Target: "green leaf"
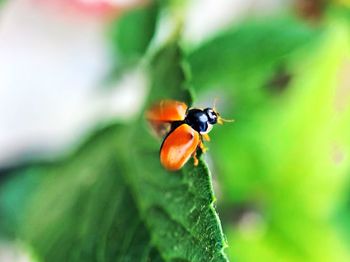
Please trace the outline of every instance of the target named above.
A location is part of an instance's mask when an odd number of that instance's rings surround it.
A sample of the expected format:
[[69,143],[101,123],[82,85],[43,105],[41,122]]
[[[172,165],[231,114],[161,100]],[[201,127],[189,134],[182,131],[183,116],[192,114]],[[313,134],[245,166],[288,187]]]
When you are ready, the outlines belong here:
[[[129,165],[129,173],[134,174],[128,178],[135,194],[135,198],[139,206],[146,223],[150,229],[152,240],[162,255],[166,260],[197,261],[226,261],[223,249],[226,245],[224,241],[220,223],[213,207],[214,199],[209,171],[202,160],[196,169],[191,160],[184,169],[176,173],[165,171],[159,164],[159,148],[160,142],[151,136],[146,121],[141,117],[130,139],[137,145],[123,150],[131,152],[128,158],[136,165]],[[191,96],[188,90],[188,83],[185,70],[186,66],[181,49],[176,42],[167,45],[155,56],[151,64],[150,71],[152,85],[150,102],[169,97],[191,103]]]
[[[214,198],[210,173],[202,159],[196,168],[191,160],[179,173],[167,172],[159,163],[159,153],[160,141],[152,137],[142,114],[136,122],[127,126],[118,125],[107,128],[90,138],[86,144],[71,157],[51,164],[26,167],[9,175],[11,179],[1,187],[0,212],[6,220],[13,219],[11,223],[1,222],[5,225],[11,225],[11,232],[29,246],[39,261],[227,261],[224,251],[225,243],[220,223],[214,207]],[[149,68],[152,85],[149,101],[165,98],[179,99],[191,103],[186,74],[183,69],[186,65],[181,49],[175,40],[166,45],[154,56]],[[22,189],[26,194],[17,195],[17,191]],[[11,196],[18,196],[16,202]],[[29,184],[27,174],[31,174]],[[19,205],[13,209],[14,204]]]
[[[160,142],[150,135],[145,119],[141,119],[132,136],[136,146],[128,148],[130,152],[128,158],[137,164],[129,166],[129,173],[134,174],[129,177],[132,188],[146,223],[150,229],[153,242],[166,260],[195,261],[227,261],[223,251],[225,244],[220,224],[213,205],[214,199],[209,171],[202,159],[196,168],[191,160],[180,172],[167,172],[159,164],[159,148]],[[186,75],[183,69],[185,65],[182,57],[182,53],[177,43],[170,43],[161,50],[155,57],[151,66],[152,83],[151,100],[169,97],[175,98],[190,103],[190,94],[186,89],[180,90],[187,86]]]

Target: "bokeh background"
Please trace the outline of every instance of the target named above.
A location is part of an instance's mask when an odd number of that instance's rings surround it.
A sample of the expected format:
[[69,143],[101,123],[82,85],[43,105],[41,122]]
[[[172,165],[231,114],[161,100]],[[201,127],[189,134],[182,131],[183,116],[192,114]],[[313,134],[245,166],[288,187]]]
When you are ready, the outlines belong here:
[[[218,98],[217,106],[224,117],[236,119],[234,123],[214,128],[205,158],[212,173],[218,211],[228,246],[225,251],[231,261],[350,261],[350,2],[346,0],[323,1],[319,0],[193,0],[176,3],[182,5],[183,27],[181,41],[191,73],[190,84],[195,95],[194,105],[203,106],[212,105],[214,99]],[[161,40],[170,30],[171,24],[150,0],[1,0],[0,5],[0,203],[0,261],[42,261],[26,236],[34,233],[18,233],[19,224],[25,223],[23,211],[35,213],[36,202],[25,204],[26,195],[36,191],[41,179],[23,183],[21,179],[32,176],[26,166],[35,163],[41,167],[50,162],[69,157],[85,139],[99,128],[115,123],[132,123],[140,115],[150,95],[149,76],[142,66]],[[24,166],[25,171],[16,172]]]

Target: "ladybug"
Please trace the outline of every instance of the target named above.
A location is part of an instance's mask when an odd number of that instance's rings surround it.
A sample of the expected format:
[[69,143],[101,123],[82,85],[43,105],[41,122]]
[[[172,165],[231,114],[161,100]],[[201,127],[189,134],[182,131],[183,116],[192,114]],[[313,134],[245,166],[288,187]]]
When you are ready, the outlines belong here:
[[214,125],[232,121],[221,118],[218,112],[213,108],[207,108],[203,109],[195,108],[189,108],[185,103],[174,100],[163,100],[153,105],[146,113],[146,118],[158,135],[165,137],[160,149],[160,161],[164,168],[171,171],[175,171],[181,169],[184,165],[192,156],[194,159],[194,165],[198,166],[198,160],[196,156],[197,148],[200,148],[204,153],[206,150],[202,140],[211,141],[208,134]]

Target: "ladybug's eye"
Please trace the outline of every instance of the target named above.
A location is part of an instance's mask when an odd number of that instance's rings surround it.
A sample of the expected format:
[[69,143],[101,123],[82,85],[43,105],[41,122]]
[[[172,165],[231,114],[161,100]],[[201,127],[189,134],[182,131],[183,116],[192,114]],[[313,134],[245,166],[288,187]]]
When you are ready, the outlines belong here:
[[217,114],[214,110],[210,108],[206,108],[204,111],[208,117],[209,123],[212,124],[216,124],[217,122]]

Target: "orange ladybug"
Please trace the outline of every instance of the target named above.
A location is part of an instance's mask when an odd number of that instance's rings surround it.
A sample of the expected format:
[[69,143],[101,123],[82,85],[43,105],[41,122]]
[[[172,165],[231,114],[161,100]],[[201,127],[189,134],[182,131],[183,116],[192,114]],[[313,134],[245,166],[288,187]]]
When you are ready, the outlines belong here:
[[146,113],[146,117],[149,122],[158,135],[166,136],[165,137],[160,149],[160,162],[167,170],[174,171],[181,169],[191,156],[194,158],[194,165],[198,165],[198,160],[196,156],[196,153],[198,146],[204,153],[207,149],[204,147],[203,140],[209,141],[210,139],[208,134],[215,123],[223,124],[224,121],[232,121],[223,119],[215,109],[211,108],[205,108],[204,110],[197,108],[190,108],[183,102],[172,100],[163,100],[153,105]]

